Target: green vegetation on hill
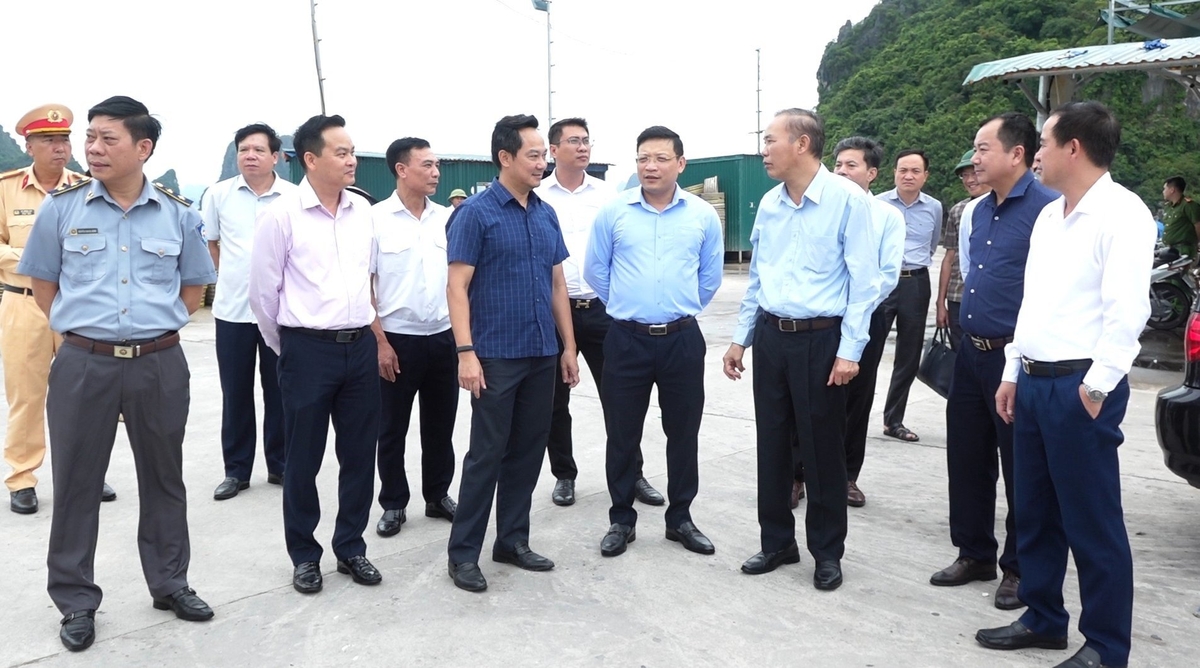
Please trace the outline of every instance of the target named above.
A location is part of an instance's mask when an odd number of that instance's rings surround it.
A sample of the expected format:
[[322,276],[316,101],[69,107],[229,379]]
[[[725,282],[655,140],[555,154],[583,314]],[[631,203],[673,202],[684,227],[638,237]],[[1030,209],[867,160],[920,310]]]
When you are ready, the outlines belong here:
[[[993,114],[1014,110],[1035,116],[1034,108],[1015,85],[993,80],[964,87],[962,83],[974,64],[1040,51],[1105,44],[1107,27],[1098,21],[1099,0],[1061,0],[1052,4],[1039,0],[883,0],[860,24],[844,27],[837,40],[827,46],[818,74],[820,98],[818,109],[827,122],[827,152],[843,137],[859,133],[883,141],[888,155],[875,187],[877,192],[893,187],[892,158],[901,148],[923,148],[931,160],[931,173],[926,190],[949,206],[966,195],[951,171],[971,144],[979,124]],[[1200,123],[1190,116],[1184,102],[1185,90],[1176,83],[1143,73],[1126,72],[1097,75],[1078,90],[1076,99],[1093,99],[1109,104],[1123,124],[1123,142],[1112,170],[1115,179],[1139,193],[1152,209],[1160,199],[1163,180],[1180,173],[1190,182],[1189,195],[1200,193]],[[1142,41],[1137,35],[1117,30],[1115,42]],[[1193,8],[1171,8],[1187,13]]]

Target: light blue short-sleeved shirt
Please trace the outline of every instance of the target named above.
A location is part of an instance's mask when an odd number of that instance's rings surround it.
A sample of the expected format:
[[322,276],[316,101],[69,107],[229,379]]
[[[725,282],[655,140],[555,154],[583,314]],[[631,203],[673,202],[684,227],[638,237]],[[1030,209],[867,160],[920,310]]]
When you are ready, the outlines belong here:
[[18,269],[19,273],[58,284],[59,290],[51,306],[50,327],[59,334],[68,332],[103,341],[148,340],[184,326],[190,317],[180,295],[181,286],[206,285],[217,279],[201,228],[201,218],[196,211],[145,181],[142,192],[128,211],[122,210],[100,181],[92,180],[51,194],[41,206]]

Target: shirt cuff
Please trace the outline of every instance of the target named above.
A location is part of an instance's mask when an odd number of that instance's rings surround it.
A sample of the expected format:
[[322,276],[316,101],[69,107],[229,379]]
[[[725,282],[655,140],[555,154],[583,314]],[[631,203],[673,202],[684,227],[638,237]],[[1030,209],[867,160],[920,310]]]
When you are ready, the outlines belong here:
[[860,361],[866,342],[856,342],[842,337],[836,355],[839,358],[856,363]]
[[739,325],[733,337],[732,342],[741,346],[744,348],[749,348],[752,343],[752,339],[754,328],[754,324],[749,325]]
[[1085,375],[1083,379],[1083,383],[1088,386],[1106,393],[1111,392],[1127,374],[1127,371],[1097,363],[1094,363]]

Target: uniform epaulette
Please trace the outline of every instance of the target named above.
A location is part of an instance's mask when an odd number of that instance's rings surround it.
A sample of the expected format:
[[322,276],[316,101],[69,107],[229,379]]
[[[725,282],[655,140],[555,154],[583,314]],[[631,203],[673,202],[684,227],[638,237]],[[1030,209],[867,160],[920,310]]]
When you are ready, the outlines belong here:
[[0,173],[0,180],[7,179],[18,175],[24,173],[24,168],[18,168],[16,169]]
[[89,184],[93,180],[89,177],[85,177],[74,183],[68,184],[49,192],[49,195],[56,196],[78,189],[85,185]]
[[156,189],[186,207],[190,207],[193,202],[185,197],[175,193],[161,184],[154,181],[153,185]]

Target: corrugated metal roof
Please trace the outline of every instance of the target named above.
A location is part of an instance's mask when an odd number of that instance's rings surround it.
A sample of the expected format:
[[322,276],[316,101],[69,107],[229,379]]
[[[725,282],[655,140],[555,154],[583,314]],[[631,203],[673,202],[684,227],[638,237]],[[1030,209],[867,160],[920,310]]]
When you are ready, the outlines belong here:
[[[972,68],[964,83],[966,85],[992,78],[1014,79],[1057,74],[1104,71],[1170,69],[1176,70],[1200,67],[1200,37],[1176,39],[1168,39],[1145,42],[1090,46],[1028,54],[979,64]],[[1162,48],[1146,48],[1153,44],[1161,44]]]

